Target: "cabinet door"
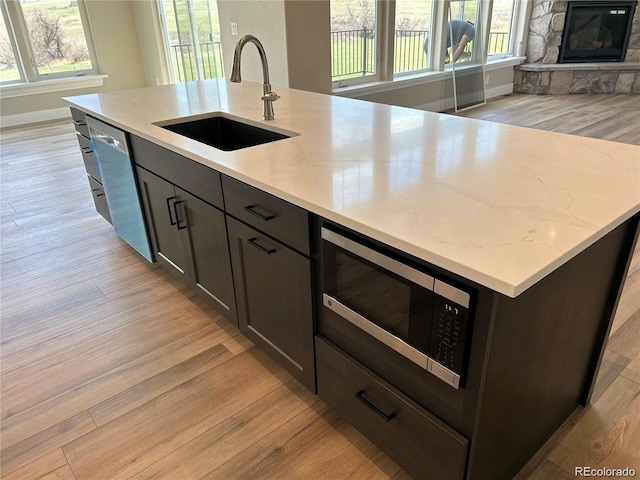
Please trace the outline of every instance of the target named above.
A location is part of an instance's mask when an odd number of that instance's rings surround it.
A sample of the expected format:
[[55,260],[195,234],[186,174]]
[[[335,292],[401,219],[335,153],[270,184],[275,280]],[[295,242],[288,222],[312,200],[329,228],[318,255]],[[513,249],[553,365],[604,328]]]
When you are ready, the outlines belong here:
[[165,267],[182,277],[188,269],[187,257],[184,246],[183,233],[180,229],[184,228],[183,211],[180,207],[180,200],[176,194],[174,186],[170,183],[143,169],[137,168],[138,181],[140,186],[142,199],[151,235],[152,244],[156,260]]
[[265,235],[227,216],[227,220],[240,330],[269,354],[311,391],[315,391],[311,269],[311,260]]
[[191,258],[191,263],[188,274],[189,280],[220,313],[237,326],[237,319],[227,235],[224,213],[212,206],[190,194],[176,187],[176,194],[184,203],[179,203],[178,209],[180,224],[179,228],[186,234],[183,239],[187,246],[187,250]]

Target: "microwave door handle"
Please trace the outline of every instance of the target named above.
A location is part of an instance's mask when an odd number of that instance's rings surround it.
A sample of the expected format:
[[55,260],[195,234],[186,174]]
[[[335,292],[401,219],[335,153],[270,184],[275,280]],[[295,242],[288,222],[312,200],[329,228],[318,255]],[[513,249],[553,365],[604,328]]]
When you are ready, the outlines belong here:
[[426,274],[408,265],[376,251],[324,227],[321,227],[321,238],[326,241],[336,246],[354,254],[402,277],[431,291],[434,291],[434,277]]
[[327,294],[323,292],[323,305],[354,325],[395,351],[448,384],[458,389],[460,384],[460,375],[448,369],[402,340],[388,332]]
[[393,335],[324,292],[323,297],[323,305],[354,325],[418,365],[423,369],[427,369],[428,357],[424,354],[399,338]]

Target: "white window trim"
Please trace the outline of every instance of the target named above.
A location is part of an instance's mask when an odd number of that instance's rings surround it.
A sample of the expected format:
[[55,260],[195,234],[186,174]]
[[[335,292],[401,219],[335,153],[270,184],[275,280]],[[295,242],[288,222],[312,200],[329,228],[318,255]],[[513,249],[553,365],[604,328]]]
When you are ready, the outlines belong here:
[[[21,78],[13,82],[0,84],[0,91],[3,97],[7,96],[18,96],[59,91],[67,89],[58,87],[58,84],[81,85],[73,88],[82,88],[102,85],[102,83],[96,84],[96,79],[100,78],[101,83],[106,76],[102,72],[98,59],[90,20],[87,10],[86,0],[77,0],[78,9],[89,54],[93,68],[89,70],[63,72],[44,75],[40,74],[34,62],[30,41],[26,41],[27,29],[22,10],[19,3],[8,3],[4,0],[0,0],[3,4],[3,10],[7,9],[8,23],[11,27],[12,41],[16,48],[18,67]],[[38,84],[47,85],[44,90],[33,86]],[[9,92],[20,92],[16,94],[4,94],[5,90]],[[20,93],[24,91],[28,93]]]
[[[372,76],[362,78],[360,82],[351,82],[347,85],[340,85],[341,81],[333,82],[332,93],[334,95],[354,98],[364,95],[386,92],[409,87],[441,81],[452,77],[451,70],[423,70],[412,73],[397,74],[390,80],[372,80]],[[514,53],[498,56],[487,56],[484,66],[485,72],[497,69],[518,65],[524,62],[525,58],[518,49],[518,45],[526,44],[527,36],[528,20],[531,10],[531,0],[515,0],[514,7],[514,16],[511,27],[512,31],[509,50]],[[440,19],[440,27],[444,28],[447,9],[444,1],[438,10],[432,10],[432,15],[436,18],[435,23]],[[439,59],[434,58],[432,68],[438,63]],[[435,25],[435,37],[437,37],[438,25]]]
[[96,75],[83,75],[75,77],[70,77],[36,81],[27,83],[20,83],[0,85],[0,98],[11,98],[24,96],[41,94],[78,89],[97,87],[103,86],[105,78],[109,78],[107,74],[98,74]]
[[[353,98],[357,98],[363,95],[382,93],[419,85],[434,83],[452,78],[452,70],[440,71],[423,72],[396,78],[392,81],[379,81],[339,88],[332,91],[333,95]],[[491,71],[515,66],[524,62],[525,57],[521,56],[511,56],[507,58],[489,59],[484,67],[485,73]]]

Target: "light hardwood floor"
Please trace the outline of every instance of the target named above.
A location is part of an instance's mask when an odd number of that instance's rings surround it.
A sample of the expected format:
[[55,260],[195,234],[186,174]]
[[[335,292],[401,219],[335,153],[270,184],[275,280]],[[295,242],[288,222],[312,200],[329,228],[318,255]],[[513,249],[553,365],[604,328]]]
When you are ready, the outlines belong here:
[[[0,462],[2,476],[5,480],[47,478],[70,479],[154,478],[183,479],[391,479],[407,480],[406,473],[233,329],[208,306],[158,266],[150,264],[128,247],[94,210],[72,125],[65,122],[2,131],[1,136],[1,353]],[[575,466],[634,468],[640,473],[640,256],[635,253],[591,406],[580,410],[519,474],[519,479],[546,480],[574,478]],[[558,128],[558,112],[572,112],[564,126],[582,124],[575,132],[640,144],[638,120],[622,114],[637,108],[640,97],[610,96],[561,98],[510,96],[464,114],[509,123],[525,121],[540,128]],[[586,126],[595,103],[620,120]]]

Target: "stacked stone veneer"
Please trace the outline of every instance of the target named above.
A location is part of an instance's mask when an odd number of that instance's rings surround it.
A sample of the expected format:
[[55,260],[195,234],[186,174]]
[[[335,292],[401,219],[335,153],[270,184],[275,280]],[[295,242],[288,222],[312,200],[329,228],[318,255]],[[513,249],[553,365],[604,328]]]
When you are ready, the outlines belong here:
[[540,94],[597,93],[640,93],[640,5],[636,9],[624,62],[574,63],[557,64],[568,5],[568,0],[533,0],[526,51],[526,62],[515,68],[514,83],[514,91],[519,93]]

